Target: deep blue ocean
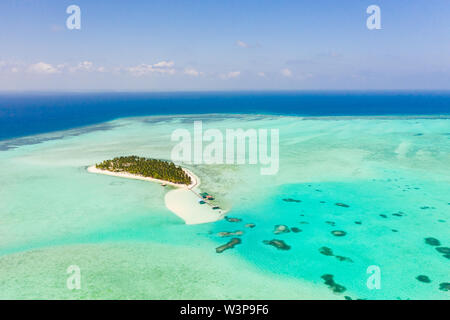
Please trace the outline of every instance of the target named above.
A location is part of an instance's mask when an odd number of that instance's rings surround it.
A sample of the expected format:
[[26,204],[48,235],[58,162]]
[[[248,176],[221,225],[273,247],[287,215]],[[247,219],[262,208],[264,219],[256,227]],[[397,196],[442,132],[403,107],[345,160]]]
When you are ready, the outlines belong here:
[[29,135],[95,124],[122,117],[173,114],[232,113],[250,113],[319,116],[427,115],[450,115],[450,92],[281,92],[212,92],[206,93],[197,92],[193,93],[0,93],[0,140]]

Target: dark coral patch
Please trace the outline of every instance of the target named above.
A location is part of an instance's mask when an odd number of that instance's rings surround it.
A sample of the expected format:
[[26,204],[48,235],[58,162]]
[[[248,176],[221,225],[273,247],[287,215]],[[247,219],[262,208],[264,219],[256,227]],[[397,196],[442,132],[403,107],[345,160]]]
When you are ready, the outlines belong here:
[[342,203],[335,203],[336,206],[338,206],[346,208],[351,207],[349,205]]
[[234,218],[226,216],[225,215],[225,220],[229,222],[240,222],[243,220],[239,218]]
[[339,230],[334,230],[330,232],[335,236],[341,237],[346,235],[347,233],[345,231]]
[[441,244],[439,240],[435,238],[431,237],[428,237],[424,239],[426,244],[433,246],[440,246]]
[[222,253],[224,251],[228,249],[234,248],[234,246],[241,243],[242,242],[241,239],[237,238],[232,238],[229,242],[216,248],[216,252],[218,253]]
[[288,233],[290,232],[290,230],[288,226],[284,225],[275,225],[273,233],[275,234]]
[[388,217],[384,214],[380,214],[381,217],[386,218]]
[[319,250],[320,253],[326,256],[332,256],[334,255],[332,249],[331,249],[327,247],[321,247]]
[[353,223],[360,225],[363,223],[360,221],[356,221]]
[[354,261],[352,259],[347,257],[341,256],[337,255],[339,256],[335,256],[339,261],[343,261],[352,262]]
[[290,198],[283,198],[282,200],[285,202],[300,203],[301,201],[301,200]]
[[450,254],[450,248],[448,247],[437,247],[436,250],[441,253],[446,254]]
[[291,247],[284,242],[283,240],[274,239],[272,240],[264,240],[263,243],[267,245],[271,245],[275,247],[280,250],[290,250]]
[[394,216],[401,217],[405,215],[405,213],[399,211],[399,212],[391,214]]
[[336,257],[334,254],[331,248],[327,247],[323,246],[325,247],[321,247],[319,250],[320,253],[326,256],[335,256],[335,257],[337,259],[342,262],[342,261],[353,262],[353,260],[347,257],[342,256],[338,255],[336,255]]
[[296,227],[292,227],[291,230],[292,232],[297,233],[301,232],[302,230]]
[[341,293],[345,291],[346,289],[345,287],[341,285],[336,283],[333,278],[334,276],[330,274],[325,274],[320,277],[325,281],[325,284],[335,293]]
[[431,281],[428,276],[424,275],[420,275],[416,277],[417,280],[421,282],[428,283],[432,282]]
[[226,231],[220,232],[217,234],[219,237],[224,237],[237,236],[241,236],[243,233],[243,231],[237,230],[239,231],[229,232]]
[[448,282],[444,282],[446,283],[440,283],[439,288],[440,290],[445,291],[450,291],[450,283]]

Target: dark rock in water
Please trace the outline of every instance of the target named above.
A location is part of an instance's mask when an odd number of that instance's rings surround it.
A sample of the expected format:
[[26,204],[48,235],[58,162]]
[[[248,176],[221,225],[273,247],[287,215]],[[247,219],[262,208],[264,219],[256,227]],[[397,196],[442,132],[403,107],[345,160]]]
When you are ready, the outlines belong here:
[[353,223],[360,225],[363,223],[360,221],[356,221]]
[[332,256],[334,255],[332,251],[333,250],[327,247],[321,247],[319,250],[320,253],[326,256]]
[[297,233],[301,232],[302,230],[296,227],[292,227],[291,230],[292,232]]
[[245,225],[245,227],[250,228],[254,228],[256,225],[252,223],[249,223]]
[[445,254],[442,256],[448,259],[450,259],[450,254]]
[[299,200],[291,198],[283,198],[285,199],[281,199],[286,202],[300,203],[302,201],[300,200]]
[[272,240],[264,240],[263,243],[267,245],[271,245],[275,247],[280,250],[289,250],[291,247],[284,242],[283,240],[274,239]]
[[428,276],[424,275],[420,275],[416,277],[417,280],[421,282],[428,283],[432,282],[431,281]]
[[445,283],[440,283],[439,288],[440,290],[445,291],[450,291],[450,283],[448,282],[443,282]]
[[335,226],[335,222],[331,221],[328,221],[324,222],[332,226]]
[[241,236],[243,233],[243,231],[236,231],[232,232],[219,232],[218,235],[220,237],[238,236]]
[[276,225],[273,232],[274,234],[289,233],[290,231],[289,227],[285,225]]
[[330,274],[326,274],[321,276],[321,277],[325,282],[325,283],[333,292],[337,293],[341,293],[345,291],[346,289],[345,287],[341,285],[336,283],[333,278],[334,276]]
[[320,201],[320,203],[327,203],[324,201]]
[[418,134],[414,134],[414,136],[422,136],[424,134],[422,133],[416,133]]
[[400,213],[395,213],[391,215],[401,217],[404,216]]
[[436,250],[441,253],[446,254],[450,254],[450,248],[448,247],[437,247]]
[[344,231],[338,230],[334,230],[330,232],[335,236],[342,237],[340,236],[345,236],[346,234],[346,232]]
[[384,214],[380,214],[381,217],[386,218],[388,217]]
[[242,242],[241,239],[237,238],[232,238],[229,242],[216,248],[216,252],[218,253],[222,253],[224,251],[228,249],[234,248],[234,246],[241,243]]
[[342,203],[335,203],[336,206],[338,206],[346,208],[351,207],[349,205]]
[[431,237],[428,237],[424,239],[426,244],[428,244],[432,246],[440,246],[441,244],[439,240],[435,238]]
[[243,220],[239,218],[234,218],[226,216],[225,215],[225,220],[229,222],[240,222]]
[[344,296],[344,299],[347,300],[351,300],[353,299],[349,296]]
[[397,232],[399,231],[395,229],[391,229],[392,232]]
[[419,208],[423,210],[430,209],[430,207],[428,206],[423,206]]
[[352,262],[354,261],[350,258],[342,256],[335,256],[339,261],[343,261]]

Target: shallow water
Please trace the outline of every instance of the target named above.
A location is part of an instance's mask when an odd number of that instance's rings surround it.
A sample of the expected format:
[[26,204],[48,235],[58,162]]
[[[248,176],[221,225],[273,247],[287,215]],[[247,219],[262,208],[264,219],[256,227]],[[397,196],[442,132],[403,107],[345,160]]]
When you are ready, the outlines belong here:
[[[311,298],[416,299],[449,299],[449,293],[439,289],[439,283],[450,282],[448,270],[449,260],[423,240],[429,236],[438,239],[443,247],[450,247],[450,119],[381,119],[357,118],[304,119],[295,117],[251,116],[214,117],[201,115],[189,117],[153,117],[121,119],[102,124],[100,128],[83,128],[0,142],[0,246],[0,286],[3,298],[128,298],[261,298]],[[278,128],[280,132],[280,170],[276,176],[261,176],[258,165],[188,165],[202,180],[201,189],[215,195],[221,206],[232,209],[228,215],[243,220],[236,223],[222,221],[212,224],[187,226],[164,206],[165,189],[153,183],[89,174],[85,168],[106,158],[131,154],[168,159],[175,143],[170,141],[170,133],[177,128],[192,129],[194,119],[203,119],[205,128]],[[77,264],[89,274],[80,292],[72,292],[65,287],[66,269],[71,264]],[[214,248],[230,240],[216,236],[216,232],[244,230],[241,244],[220,254]],[[380,266],[381,273],[381,290],[369,290],[366,285],[368,275],[365,270],[372,265]],[[341,294],[333,294],[320,277],[332,273],[336,282],[347,289]],[[292,248],[284,252],[262,242],[274,239],[284,240]],[[298,233],[273,234],[274,226],[282,224],[301,229]],[[350,258],[352,262],[321,254],[321,247],[329,247],[335,255]],[[202,283],[193,297],[186,284],[198,282]],[[415,279],[419,275],[427,275],[432,281],[426,284]],[[264,292],[258,284],[262,279],[272,290]],[[332,230],[346,231],[345,237],[335,237]],[[181,262],[179,255],[190,256],[189,263]],[[182,264],[184,275],[173,278],[180,270]],[[244,227],[249,222],[257,224],[255,228]],[[302,202],[284,202],[288,197]],[[235,281],[245,281],[246,285],[237,286]],[[165,290],[152,290],[163,285]],[[342,202],[350,207],[336,206]],[[100,255],[105,262],[95,260]]]

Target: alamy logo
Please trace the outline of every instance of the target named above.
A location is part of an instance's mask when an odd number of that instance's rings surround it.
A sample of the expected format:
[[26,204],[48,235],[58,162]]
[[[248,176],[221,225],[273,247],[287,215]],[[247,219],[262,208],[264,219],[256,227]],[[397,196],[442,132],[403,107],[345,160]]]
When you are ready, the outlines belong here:
[[377,30],[381,29],[381,10],[379,6],[375,5],[371,5],[366,9],[367,14],[371,14],[367,19],[366,24],[368,29],[371,30]]
[[81,271],[78,265],[72,265],[68,267],[66,271],[70,276],[67,278],[66,285],[69,290],[77,290],[81,289]]
[[381,289],[381,270],[379,266],[375,265],[371,265],[366,269],[367,274],[370,274],[369,279],[368,277],[366,284],[369,290],[377,289]]
[[69,30],[77,29],[77,30],[81,29],[81,10],[79,6],[75,5],[71,5],[67,7],[66,12],[66,13],[71,15],[66,19],[66,25]]
[[[172,133],[171,140],[179,143],[172,149],[171,158],[173,162],[181,162],[191,164],[249,164],[254,165],[258,164],[262,165],[259,172],[263,175],[273,175],[277,173],[279,169],[279,129],[270,129],[270,149],[269,146],[269,129],[226,129],[224,134],[219,129],[208,129],[203,132],[203,126],[202,121],[194,121],[193,137],[188,129],[177,129]],[[207,142],[206,146],[203,142]]]

